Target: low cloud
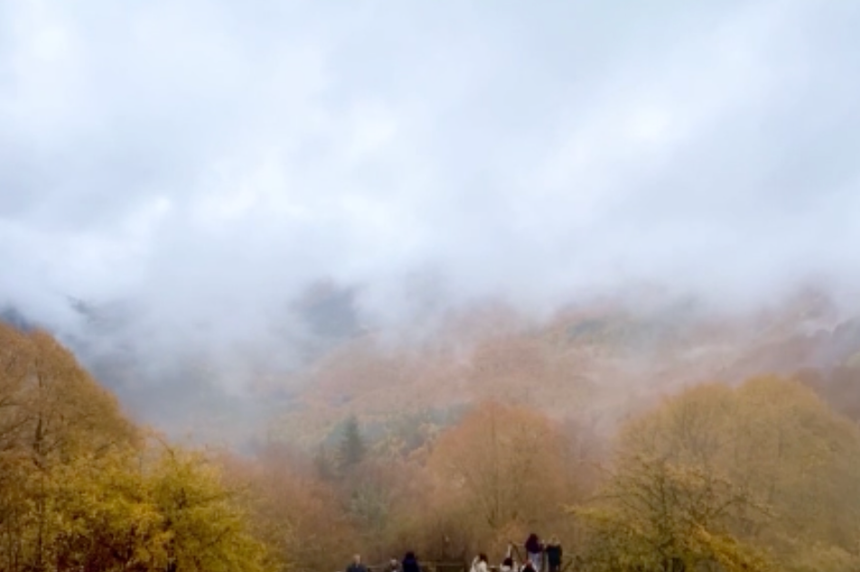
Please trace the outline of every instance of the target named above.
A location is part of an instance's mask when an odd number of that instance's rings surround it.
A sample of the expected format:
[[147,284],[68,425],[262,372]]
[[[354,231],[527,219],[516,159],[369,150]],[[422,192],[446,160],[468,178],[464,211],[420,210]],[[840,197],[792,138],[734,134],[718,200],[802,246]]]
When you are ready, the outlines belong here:
[[858,285],[860,116],[855,107],[860,95],[860,6],[765,1],[662,9],[587,2],[534,5],[361,2],[345,7],[323,2],[151,2],[135,6],[93,0],[83,3],[10,1],[0,12],[0,298],[56,329],[75,331],[82,319],[68,304],[69,296],[99,306],[124,303],[125,327],[104,343],[133,338],[166,360],[173,352],[280,355],[289,363],[289,342],[304,338],[290,305],[320,279],[355,288],[360,324],[403,332],[428,325],[441,312],[493,297],[538,315],[579,297],[653,284],[735,305],[759,301],[811,279],[848,293]]

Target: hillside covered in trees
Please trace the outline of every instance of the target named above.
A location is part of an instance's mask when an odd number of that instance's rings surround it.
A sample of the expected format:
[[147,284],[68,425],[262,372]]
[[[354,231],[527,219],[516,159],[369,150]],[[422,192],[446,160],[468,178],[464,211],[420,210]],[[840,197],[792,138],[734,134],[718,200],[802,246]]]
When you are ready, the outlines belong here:
[[621,419],[657,405],[661,399],[695,383],[718,381],[736,385],[753,376],[773,374],[800,379],[841,412],[859,417],[860,395],[852,389],[860,363],[860,319],[840,310],[829,297],[811,289],[749,311],[732,311],[659,296],[640,305],[615,299],[569,307],[538,322],[501,305],[479,306],[454,315],[419,343],[392,344],[372,331],[343,341],[295,375],[260,378],[252,383],[252,394],[266,403],[281,403],[272,413],[268,437],[293,442],[298,438],[309,447],[336,437],[345,418],[358,414],[366,430],[380,437],[407,425],[431,433],[448,424],[473,402],[492,400],[534,408],[561,422],[572,419],[607,438]]
[[[407,348],[383,345],[370,334],[350,337],[320,355],[298,386],[295,379],[261,381],[252,389],[272,402],[275,415],[261,428],[251,453],[182,444],[132,420],[110,392],[81,367],[72,353],[46,332],[22,328],[22,323],[0,325],[0,570],[146,570],[337,570],[357,551],[373,564],[414,549],[424,561],[468,562],[479,550],[500,561],[508,541],[520,542],[532,531],[561,537],[572,570],[733,570],[848,571],[860,569],[860,429],[857,422],[860,329],[818,297],[806,297],[757,315],[725,320],[681,306],[660,307],[645,316],[613,307],[588,311],[573,309],[537,326],[498,311],[457,318],[440,336],[461,334],[458,344],[428,342]],[[295,388],[279,400],[279,382]]]

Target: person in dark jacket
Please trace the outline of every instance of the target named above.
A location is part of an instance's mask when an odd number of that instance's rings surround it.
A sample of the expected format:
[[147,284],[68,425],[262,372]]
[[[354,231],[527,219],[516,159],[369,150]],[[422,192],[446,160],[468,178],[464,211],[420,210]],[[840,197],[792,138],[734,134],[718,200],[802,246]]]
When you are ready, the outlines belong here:
[[525,543],[525,547],[527,555],[527,560],[533,564],[535,571],[542,572],[542,555],[544,547],[536,533],[531,533]]
[[549,572],[560,572],[563,554],[563,549],[557,536],[553,536],[550,540],[545,549]]
[[402,562],[402,572],[422,572],[417,558],[414,553],[410,551],[405,556]]
[[367,568],[361,562],[361,554],[357,554],[352,557],[352,564],[346,567],[346,572],[367,572]]
[[353,558],[353,562],[347,567],[346,572],[367,572],[366,568],[361,562],[361,557],[359,554],[355,554]]

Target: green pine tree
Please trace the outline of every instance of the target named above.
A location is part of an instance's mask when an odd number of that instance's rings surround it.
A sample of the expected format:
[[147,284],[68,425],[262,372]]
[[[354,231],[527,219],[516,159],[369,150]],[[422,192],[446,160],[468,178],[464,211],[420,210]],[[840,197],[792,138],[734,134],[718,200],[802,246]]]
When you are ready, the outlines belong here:
[[343,432],[343,436],[340,445],[338,458],[341,472],[345,472],[362,461],[364,458],[366,451],[364,440],[361,434],[358,422],[355,416],[351,416],[346,422]]
[[333,455],[324,445],[320,445],[313,459],[317,475],[322,481],[333,481],[336,477],[336,467],[334,461]]

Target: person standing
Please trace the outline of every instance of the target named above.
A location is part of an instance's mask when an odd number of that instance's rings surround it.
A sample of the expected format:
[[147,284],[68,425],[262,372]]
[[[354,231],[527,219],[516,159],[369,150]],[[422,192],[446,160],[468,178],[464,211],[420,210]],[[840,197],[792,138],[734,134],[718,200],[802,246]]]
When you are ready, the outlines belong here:
[[347,567],[346,572],[367,572],[366,568],[361,562],[361,558],[360,554],[355,554],[353,558],[353,562]]
[[518,572],[518,569],[512,556],[513,545],[509,543],[507,549],[505,557],[499,569],[502,572]]
[[545,549],[549,572],[560,572],[563,554],[563,550],[560,542],[557,536],[553,535],[550,540]]
[[531,562],[534,568],[538,572],[542,572],[542,560],[543,546],[537,534],[535,533],[531,533],[526,541],[525,546],[528,561]]
[[402,572],[421,572],[421,568],[419,564],[418,560],[414,553],[410,551],[405,556],[402,562]]
[[488,559],[485,553],[481,553],[473,559],[471,568],[471,572],[489,572]]

